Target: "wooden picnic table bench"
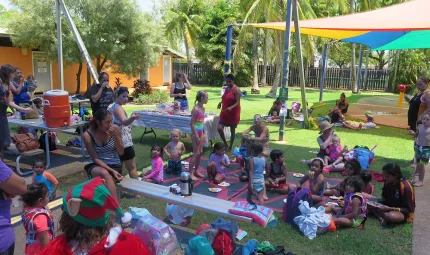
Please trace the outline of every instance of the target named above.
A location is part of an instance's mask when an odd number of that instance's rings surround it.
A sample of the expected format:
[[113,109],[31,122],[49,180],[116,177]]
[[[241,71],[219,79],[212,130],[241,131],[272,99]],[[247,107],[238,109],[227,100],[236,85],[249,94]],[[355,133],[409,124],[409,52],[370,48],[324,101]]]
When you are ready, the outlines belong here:
[[[234,202],[224,200],[200,194],[194,192],[192,196],[183,196],[174,194],[169,191],[169,187],[142,181],[125,177],[121,182],[117,184],[118,189],[124,191],[142,195],[145,197],[152,198],[185,207],[217,215],[231,220],[233,227],[238,222],[252,223],[254,221],[250,218],[229,213],[228,210],[233,208]],[[234,228],[233,229],[232,237],[236,240],[236,232]]]

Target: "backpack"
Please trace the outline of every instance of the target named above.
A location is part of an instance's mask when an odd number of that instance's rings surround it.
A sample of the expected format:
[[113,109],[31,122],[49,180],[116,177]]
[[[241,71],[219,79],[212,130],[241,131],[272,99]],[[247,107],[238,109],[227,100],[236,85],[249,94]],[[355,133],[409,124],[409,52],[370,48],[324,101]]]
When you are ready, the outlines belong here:
[[302,201],[307,201],[311,207],[312,205],[312,196],[311,191],[307,188],[297,187],[297,188],[288,193],[287,200],[283,208],[283,218],[284,222],[286,222],[290,224],[295,225],[293,220],[297,216],[301,215],[301,213],[298,207],[299,207],[299,203],[302,199]]
[[44,150],[45,151],[46,151],[45,136],[48,135],[49,151],[53,151],[57,150],[57,144],[56,142],[57,136],[55,132],[45,132],[40,136],[39,140],[40,146],[39,148]]
[[214,241],[212,244],[212,247],[215,253],[215,255],[233,255],[234,251],[234,240],[233,240],[228,232],[222,229],[219,229]]
[[375,153],[371,151],[366,147],[357,147],[357,145],[354,149],[354,158],[355,158],[359,161],[360,165],[363,170],[367,170],[372,162],[374,158]]

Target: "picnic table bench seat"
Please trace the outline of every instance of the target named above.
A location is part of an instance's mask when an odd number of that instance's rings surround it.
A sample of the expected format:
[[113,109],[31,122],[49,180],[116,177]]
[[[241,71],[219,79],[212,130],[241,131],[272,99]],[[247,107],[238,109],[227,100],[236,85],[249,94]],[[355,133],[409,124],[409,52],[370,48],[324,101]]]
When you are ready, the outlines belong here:
[[34,172],[33,170],[23,173],[20,168],[20,159],[23,157],[31,157],[43,154],[46,152],[42,149],[36,149],[28,151],[23,152],[19,152],[15,145],[16,144],[11,143],[9,147],[5,149],[5,154],[17,156],[16,161],[16,171],[18,175],[23,176],[32,174]]

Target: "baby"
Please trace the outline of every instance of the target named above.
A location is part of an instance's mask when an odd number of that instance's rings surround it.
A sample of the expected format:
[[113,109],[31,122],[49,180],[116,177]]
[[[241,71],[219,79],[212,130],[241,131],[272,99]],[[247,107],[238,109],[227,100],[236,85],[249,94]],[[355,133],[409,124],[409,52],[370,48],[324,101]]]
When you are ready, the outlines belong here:
[[324,165],[327,166],[330,164],[334,164],[333,165],[342,161],[342,148],[340,144],[340,137],[337,135],[335,133],[332,137],[332,143],[326,150],[326,154],[324,157]]
[[182,170],[181,156],[187,152],[183,143],[179,141],[180,136],[181,138],[181,133],[179,129],[173,129],[170,136],[171,140],[164,148],[164,153],[169,158],[166,171],[169,174],[176,173],[180,173]]

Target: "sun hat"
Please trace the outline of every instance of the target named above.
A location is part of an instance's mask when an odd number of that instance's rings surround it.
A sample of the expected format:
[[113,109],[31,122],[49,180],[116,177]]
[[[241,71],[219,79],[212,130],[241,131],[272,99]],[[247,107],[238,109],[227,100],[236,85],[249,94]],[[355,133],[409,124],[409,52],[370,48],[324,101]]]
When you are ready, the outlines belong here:
[[63,208],[66,213],[76,221],[86,226],[95,227],[100,227],[104,226],[108,223],[110,216],[109,209],[124,217],[124,214],[118,203],[105,185],[105,181],[99,177],[95,178],[79,184],[71,188],[67,193],[63,195]]
[[369,111],[365,111],[365,115],[369,117],[373,117],[372,113]]
[[333,127],[333,124],[332,124],[327,121],[323,121],[319,123],[318,126],[320,130],[319,134],[320,132],[320,134],[329,129]]

